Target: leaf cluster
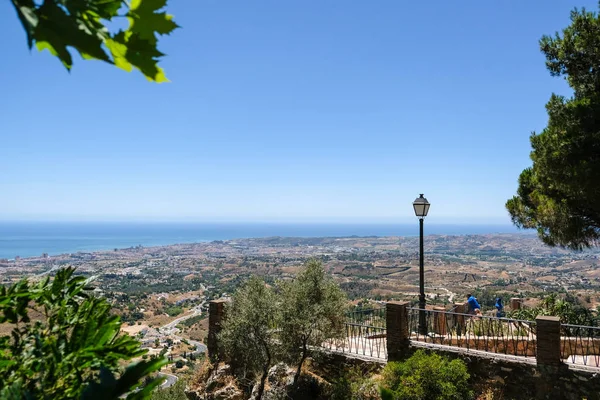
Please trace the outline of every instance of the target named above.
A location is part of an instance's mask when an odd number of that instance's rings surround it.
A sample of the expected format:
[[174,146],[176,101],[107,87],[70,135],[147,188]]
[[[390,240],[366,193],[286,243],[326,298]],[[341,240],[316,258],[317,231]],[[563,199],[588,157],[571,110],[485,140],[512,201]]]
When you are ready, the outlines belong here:
[[[39,51],[46,50],[58,58],[69,71],[74,63],[69,49],[74,49],[85,59],[98,59],[128,71],[134,68],[140,70],[150,81],[161,82],[167,81],[165,74],[157,63],[164,54],[158,50],[158,35],[167,35],[178,27],[172,16],[161,10],[166,6],[167,0],[132,0],[131,2],[123,0],[11,0],[27,36],[28,47],[32,48],[34,44]],[[108,27],[116,24],[121,18],[128,21],[128,28],[111,31]]]
[[[7,399],[76,399],[117,398],[137,388],[136,392],[129,394],[128,398],[137,399],[145,398],[153,388],[160,384],[160,380],[150,379],[148,385],[140,389],[140,381],[166,363],[159,359],[131,364],[119,377],[114,376],[120,372],[120,362],[144,355],[139,342],[128,336],[119,334],[121,323],[118,317],[110,314],[110,305],[105,299],[92,296],[89,288],[90,279],[74,275],[74,268],[66,268],[58,271],[53,281],[48,277],[34,284],[24,280],[10,286],[0,288],[0,323],[13,324],[11,335],[0,337],[0,398]],[[42,316],[34,320],[30,319],[29,313],[34,311]]]
[[546,65],[552,76],[564,76],[574,92],[571,98],[553,94],[546,106],[549,118],[547,126],[540,134],[533,133],[530,139],[532,147],[531,157],[533,165],[521,172],[517,194],[505,204],[514,224],[522,228],[536,229],[541,239],[548,245],[580,249],[597,245],[600,238],[600,127],[600,29],[600,16],[595,13],[576,9],[571,14],[571,25],[553,37],[545,36],[540,40],[540,47],[546,58]]

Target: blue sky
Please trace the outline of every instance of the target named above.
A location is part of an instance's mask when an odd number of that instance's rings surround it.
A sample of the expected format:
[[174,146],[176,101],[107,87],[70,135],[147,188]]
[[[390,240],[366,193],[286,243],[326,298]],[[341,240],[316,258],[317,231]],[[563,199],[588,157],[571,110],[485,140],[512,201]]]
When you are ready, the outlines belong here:
[[71,74],[51,55],[27,50],[25,36],[9,2],[0,2],[0,151],[0,220],[37,220],[324,221],[372,222],[413,220],[411,201],[423,192],[432,204],[429,219],[438,222],[510,223],[503,203],[515,193],[519,172],[529,165],[529,132],[542,129],[546,121],[545,104],[552,92],[570,94],[562,79],[549,77],[537,40],[568,25],[570,10],[576,6],[597,7],[595,1],[387,1],[172,1],[168,8],[182,28],[160,42],[167,56],[162,63],[172,83],[159,85],[149,83],[138,73],[127,73],[100,62],[77,60]]

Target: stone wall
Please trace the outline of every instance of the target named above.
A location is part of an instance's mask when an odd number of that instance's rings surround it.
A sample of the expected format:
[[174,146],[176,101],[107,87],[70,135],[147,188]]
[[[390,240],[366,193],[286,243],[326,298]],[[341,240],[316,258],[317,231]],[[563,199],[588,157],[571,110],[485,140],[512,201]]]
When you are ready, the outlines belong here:
[[[492,355],[488,357],[480,354],[476,355],[465,352],[448,351],[436,349],[435,353],[440,353],[452,359],[457,358],[462,360],[466,363],[473,382],[480,382],[485,381],[502,386],[504,399],[527,400],[583,400],[600,400],[600,375],[596,372],[571,369],[565,364],[555,368],[539,366],[533,364],[500,359],[496,358]],[[411,347],[411,352],[415,351],[416,347]]]

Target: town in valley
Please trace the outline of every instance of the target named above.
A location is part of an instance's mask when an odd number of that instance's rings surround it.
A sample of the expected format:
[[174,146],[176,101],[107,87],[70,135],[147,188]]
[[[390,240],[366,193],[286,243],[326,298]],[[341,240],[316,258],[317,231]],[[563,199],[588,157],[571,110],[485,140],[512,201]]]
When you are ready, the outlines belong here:
[[[208,300],[230,296],[250,275],[258,275],[268,283],[292,278],[307,259],[314,258],[321,260],[346,293],[350,302],[356,307],[389,300],[405,300],[417,303],[419,287],[419,237],[355,237],[309,238],[271,237],[266,238],[242,239],[152,247],[136,247],[103,251],[0,260],[0,281],[4,286],[24,278],[41,279],[62,267],[73,266],[79,274],[93,278],[94,294],[107,297],[124,323],[123,331],[138,338],[151,355],[162,356],[185,360],[188,364],[204,354],[208,323],[207,318]],[[499,296],[508,299],[517,297],[532,306],[548,293],[567,293],[585,307],[595,310],[600,304],[600,250],[574,251],[546,246],[534,235],[527,233],[513,234],[459,235],[431,235],[425,237],[425,287],[428,305],[446,306],[463,302],[466,293],[476,293],[485,311],[493,309],[493,300]],[[174,372],[184,372],[188,366],[181,362],[172,368]]]

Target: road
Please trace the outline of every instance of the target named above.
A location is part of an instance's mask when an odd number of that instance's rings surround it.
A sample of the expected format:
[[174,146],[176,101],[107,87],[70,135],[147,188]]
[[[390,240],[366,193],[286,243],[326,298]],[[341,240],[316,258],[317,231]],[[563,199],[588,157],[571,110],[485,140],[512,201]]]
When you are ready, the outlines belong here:
[[[204,299],[200,304],[193,308],[191,313],[175,319],[167,324],[166,324],[157,329],[162,335],[170,335],[174,339],[182,341],[183,337],[177,335],[177,330],[176,326],[186,320],[199,315],[202,314],[202,308],[206,302]],[[163,389],[173,386],[177,380],[177,376],[175,375],[164,372],[160,372],[159,375],[167,378],[164,383],[160,387]],[[206,351],[206,346],[198,341],[186,339],[191,346],[196,346],[196,350],[192,354],[197,355]],[[204,284],[201,290],[205,290]],[[170,351],[166,354],[170,354],[171,350]]]
[[[159,328],[160,332],[166,335],[171,335],[175,339],[182,340],[182,338],[176,334],[177,330],[176,326],[180,323],[190,318],[200,315],[202,312],[202,308],[206,302],[205,299],[201,304],[197,306],[192,309],[192,313],[176,319],[173,321]],[[197,355],[206,351],[206,346],[200,342],[187,339],[187,340],[191,345],[196,346],[196,350],[193,353]]]
[[205,353],[207,349],[205,345],[202,343],[197,341],[189,340],[188,338],[188,341],[191,345],[196,346],[196,350],[192,353],[195,355],[199,355],[201,353]]
[[178,378],[174,375],[168,373],[160,372],[158,376],[162,376],[166,377],[166,380],[162,383],[160,387],[161,389],[165,389],[175,384]]
[[[193,308],[191,313],[178,318],[167,324],[159,328],[159,331],[163,334],[172,336],[173,338],[181,341],[183,338],[177,335],[176,334],[176,326],[180,323],[190,318],[200,315],[202,312],[202,308],[206,301],[203,301],[201,304]],[[167,378],[161,386],[162,390],[175,384],[178,378],[174,375],[162,372],[158,374]],[[206,351],[206,346],[200,342],[192,340],[186,339],[192,346],[196,346],[196,350],[192,352],[194,355],[198,355]]]
[[161,327],[160,329],[163,330],[169,331],[176,327],[178,324],[190,318],[200,315],[202,311],[201,308],[205,303],[205,301],[203,301],[200,305],[195,307],[192,309],[192,313],[178,318],[167,324]]
[[[174,328],[180,323],[188,319],[201,314],[202,310],[201,309],[204,305],[206,302],[206,300],[203,300],[201,304],[197,306],[192,309],[192,313],[178,318],[174,320],[160,328],[162,330],[170,331]],[[206,290],[204,285],[201,284],[200,290],[204,291]]]

